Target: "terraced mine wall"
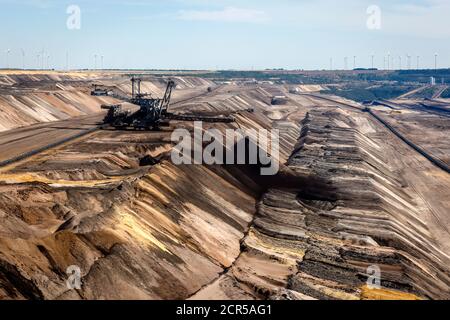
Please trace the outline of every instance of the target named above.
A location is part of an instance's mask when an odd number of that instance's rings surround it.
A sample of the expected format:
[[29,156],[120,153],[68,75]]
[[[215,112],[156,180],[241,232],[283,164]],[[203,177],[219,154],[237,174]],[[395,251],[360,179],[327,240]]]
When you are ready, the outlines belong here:
[[[445,266],[438,262],[446,259],[426,236],[419,231],[419,223],[414,215],[412,208],[402,207],[399,202],[393,206],[388,191],[404,198],[403,191],[396,186],[395,177],[386,169],[375,163],[377,158],[383,163],[382,156],[372,146],[376,145],[353,128],[344,128],[339,122],[350,123],[342,114],[331,112],[312,112],[304,127],[301,148],[290,160],[290,165],[299,169],[314,163],[311,169],[322,176],[331,174],[332,184],[336,189],[337,198],[313,199],[307,198],[301,201],[309,214],[314,214],[306,224],[308,230],[313,230],[318,226],[317,232],[328,238],[348,240],[340,245],[330,240],[308,241],[308,251],[299,266],[300,272],[293,278],[292,286],[302,292],[320,298],[330,297],[325,287],[336,293],[345,295],[355,291],[355,285],[360,283],[362,296],[369,292],[361,280],[366,281],[367,267],[371,264],[381,267],[383,287],[435,298],[448,298],[450,294],[448,287],[450,278]],[[416,220],[417,225],[408,231],[396,227],[405,219]],[[344,159],[352,159],[353,169],[347,170],[338,169]],[[325,150],[317,149],[317,144],[324,146]],[[378,177],[380,173],[388,181],[384,181]],[[319,286],[315,286],[315,281],[319,282]],[[378,173],[372,169],[377,168]]]
[[[323,100],[341,104],[354,109],[366,111],[378,121],[380,122],[400,139],[426,158],[430,161],[435,165],[450,174],[450,167],[446,163],[439,159],[433,156],[422,148],[407,138],[401,133],[387,122],[379,116],[372,110],[368,106],[363,110],[349,104],[338,102],[332,99],[321,96],[319,98]],[[377,105],[381,105],[395,110],[397,107],[392,102],[386,101],[381,100],[373,102]],[[312,95],[310,96],[317,97],[316,95]]]
[[[219,278],[195,294],[192,299],[230,298],[273,299],[436,299],[450,299],[448,257],[434,242],[433,237],[429,237],[426,224],[420,218],[423,214],[410,199],[415,196],[404,189],[401,182],[387,165],[387,155],[379,150],[379,142],[367,137],[356,123],[371,121],[363,112],[352,113],[323,109],[310,111],[301,124],[301,132],[297,145],[282,172],[267,184],[267,190],[257,204],[257,211],[248,233],[241,245],[241,253],[232,266]],[[370,268],[380,268],[382,288],[369,287]]]
[[[0,229],[0,267],[0,298],[59,299],[183,299],[198,290],[230,265],[239,251],[239,242],[252,218],[255,202],[252,195],[245,192],[246,188],[238,181],[246,177],[234,177],[221,168],[210,169],[200,166],[175,166],[166,161],[152,167],[139,168],[137,164],[145,149],[156,157],[164,149],[164,145],[155,145],[149,148],[137,141],[149,141],[147,134],[124,134],[119,137],[110,135],[109,143],[97,143],[95,138],[74,148],[70,147],[59,154],[58,158],[40,167],[50,173],[45,184],[28,183],[10,187],[2,185],[2,212],[8,215]],[[73,164],[70,157],[81,148],[88,149],[94,148],[101,154],[112,146],[121,156],[102,155],[99,163],[92,163],[88,157]],[[69,265],[78,265],[83,273],[83,291],[66,290],[65,271]],[[4,202],[18,193],[27,198],[27,203],[22,200]],[[101,179],[100,175],[110,175],[108,179],[95,183],[89,182],[89,176]],[[17,177],[27,176],[26,168],[15,173]],[[127,178],[123,178],[128,166],[134,168]],[[51,225],[41,230],[39,220]],[[53,179],[54,187],[47,186]],[[108,131],[100,134],[109,136]],[[129,138],[135,143],[130,145]],[[120,171],[121,177],[115,178]]]
[[[67,74],[61,73],[28,75],[22,74],[0,75],[0,132],[37,123],[70,119],[75,117],[99,113],[101,104],[111,104],[120,103],[120,97],[129,95],[131,91],[130,79],[127,75],[119,74],[109,74],[81,73]],[[175,95],[199,88],[206,92],[207,87],[213,87],[215,83],[200,78],[190,77],[172,77],[178,86]],[[142,91],[157,96],[163,96],[167,79],[153,76],[148,76],[142,83]],[[112,97],[90,96],[93,83],[104,85],[117,94]]]
[[[184,108],[212,112],[237,111],[253,107],[255,112],[238,114],[236,124],[216,124],[219,131],[231,128],[278,128],[280,132],[280,172],[270,179],[255,175],[255,169],[244,166],[173,165],[166,156],[172,147],[170,137],[172,130],[180,126],[193,130],[188,124],[177,123],[163,132],[131,132],[101,131],[77,142],[61,147],[56,154],[49,150],[0,175],[0,299],[336,299],[450,299],[450,259],[444,245],[449,239],[445,232],[437,233],[430,221],[436,203],[426,201],[417,191],[422,184],[431,189],[433,182],[439,180],[439,192],[446,192],[445,176],[433,175],[435,168],[423,158],[413,160],[410,168],[398,154],[408,159],[417,152],[388,138],[386,129],[368,114],[355,109],[307,106],[293,100],[281,107],[269,105],[273,93],[270,87],[256,87],[232,93],[226,92]],[[79,266],[82,273],[82,289],[70,291],[66,285],[68,266]],[[367,286],[370,266],[380,267],[382,288],[376,289]],[[151,165],[141,165],[145,156],[155,160]]]
[[106,104],[114,102],[116,100],[105,97],[94,97],[90,95],[92,77],[77,75],[46,75],[41,74],[33,76],[27,75],[16,75],[0,76],[0,131],[5,131],[38,123],[65,120],[76,117],[99,113],[101,104]]
[[[170,149],[170,132],[130,132],[100,131],[86,139],[60,148],[57,153],[48,150],[42,153],[43,161],[38,156],[2,175],[0,180],[9,182],[0,184],[0,212],[3,222],[0,226],[0,299],[182,299],[188,297],[217,277],[232,264],[240,250],[240,241],[244,236],[255,210],[256,192],[241,182],[251,183],[251,179],[237,169],[232,172],[220,167],[196,166],[175,166],[166,160],[152,166],[141,166],[141,160],[145,157],[159,158]],[[82,271],[83,290],[68,290],[65,283],[67,266],[78,265]]]

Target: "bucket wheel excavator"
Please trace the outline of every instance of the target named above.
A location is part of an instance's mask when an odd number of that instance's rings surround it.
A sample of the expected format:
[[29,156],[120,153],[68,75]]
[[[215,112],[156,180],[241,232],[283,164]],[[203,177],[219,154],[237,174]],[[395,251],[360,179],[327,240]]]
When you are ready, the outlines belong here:
[[176,86],[175,81],[169,80],[163,98],[151,98],[149,94],[145,94],[141,93],[141,85],[142,79],[137,77],[131,77],[132,87],[132,94],[131,98],[125,97],[112,93],[111,96],[132,104],[139,106],[139,110],[134,113],[123,109],[121,104],[111,105],[102,105],[102,109],[108,110],[107,114],[103,120],[104,124],[120,129],[143,130],[157,130],[163,125],[171,120],[184,121],[198,121],[218,123],[230,123],[236,120],[230,116],[205,116],[182,114],[176,114],[168,112],[170,104],[172,93]]

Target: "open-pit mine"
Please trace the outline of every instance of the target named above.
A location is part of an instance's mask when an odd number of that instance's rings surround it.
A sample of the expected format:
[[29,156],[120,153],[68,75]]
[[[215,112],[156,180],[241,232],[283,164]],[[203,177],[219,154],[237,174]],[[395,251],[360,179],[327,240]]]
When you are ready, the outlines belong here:
[[[168,110],[163,110],[149,128],[143,128],[135,101],[145,95],[136,93],[135,84],[125,72],[12,72],[0,72],[0,299],[76,300],[95,299],[222,299],[228,300],[295,299],[383,300],[450,299],[450,161],[449,124],[450,100],[417,101],[409,97],[363,104],[333,95],[323,95],[316,89],[266,81],[220,81],[192,74],[165,75],[148,73],[139,75],[139,90],[156,98],[164,97],[169,81],[175,84]],[[175,144],[171,134],[177,129],[194,130],[194,120],[206,120],[202,130],[214,128],[221,132],[231,129],[279,130],[279,172],[272,176],[260,175],[260,164],[174,164],[170,157]],[[80,285],[70,287],[71,270],[80,270]],[[109,109],[117,113],[112,124],[103,122]]]

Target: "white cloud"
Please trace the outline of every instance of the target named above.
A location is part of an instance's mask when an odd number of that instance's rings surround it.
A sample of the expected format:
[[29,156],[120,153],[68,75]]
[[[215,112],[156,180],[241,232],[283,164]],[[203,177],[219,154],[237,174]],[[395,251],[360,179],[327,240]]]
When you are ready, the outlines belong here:
[[183,10],[178,12],[177,18],[181,20],[192,21],[202,21],[225,22],[235,22],[258,23],[262,23],[270,20],[269,16],[266,12],[259,10],[245,9],[233,7],[227,7],[222,10],[216,11],[201,11],[193,10],[187,11]]
[[[298,0],[292,2],[288,9],[286,0],[281,4],[282,0],[278,0],[279,5],[271,9],[265,9],[273,18],[273,23],[306,31],[316,30],[327,31],[336,34],[343,34],[349,32],[366,32],[373,35],[378,34],[412,38],[416,37],[432,39],[445,39],[450,37],[450,21],[448,17],[450,10],[450,0],[404,0],[395,2],[391,0],[347,0],[341,4],[337,4],[336,0],[318,0],[314,1]],[[369,16],[366,9],[373,4],[377,4],[381,9],[381,30],[374,31],[367,29],[367,20]]]
[[407,36],[416,36],[430,38],[448,38],[450,35],[450,20],[447,18],[450,11],[450,0],[432,0],[427,2],[428,5],[422,5],[406,4],[395,6],[391,10],[386,12],[385,17],[385,29],[389,32]]

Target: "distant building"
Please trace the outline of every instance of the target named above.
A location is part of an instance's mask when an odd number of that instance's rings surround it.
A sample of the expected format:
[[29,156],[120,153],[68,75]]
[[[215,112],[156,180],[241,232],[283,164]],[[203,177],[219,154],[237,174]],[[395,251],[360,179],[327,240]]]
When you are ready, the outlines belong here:
[[430,84],[433,86],[437,85],[436,84],[436,79],[434,77],[430,77]]

